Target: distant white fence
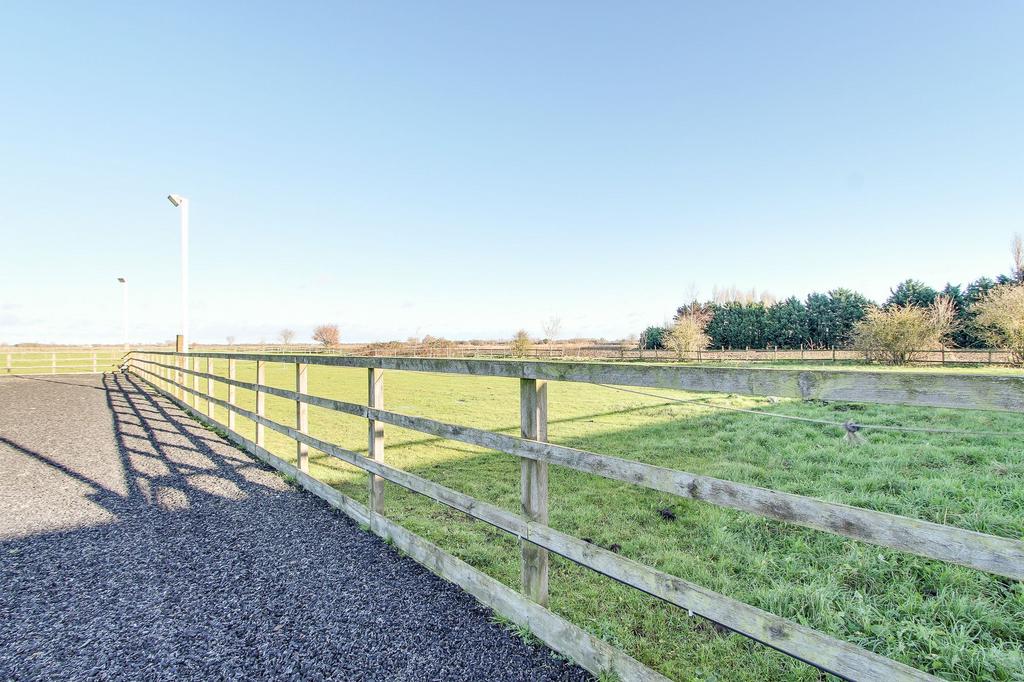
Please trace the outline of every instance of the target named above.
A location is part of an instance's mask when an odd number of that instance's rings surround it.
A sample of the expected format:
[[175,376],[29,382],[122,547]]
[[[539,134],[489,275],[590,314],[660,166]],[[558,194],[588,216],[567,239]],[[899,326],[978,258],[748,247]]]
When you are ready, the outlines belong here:
[[[579,359],[661,362],[671,362],[681,360],[703,362],[864,362],[866,357],[863,351],[835,348],[813,349],[713,349],[683,353],[682,357],[668,349],[640,349],[630,344],[538,343],[524,349],[515,349],[509,344],[478,345],[441,341],[427,344],[396,343],[392,344],[347,344],[335,349],[311,346],[255,346],[240,348],[223,348],[229,352],[238,352],[342,354],[366,357],[481,358]],[[1002,365],[1011,364],[1012,358],[1010,351],[999,349],[955,349],[948,348],[915,351],[914,362],[937,364],[969,364]]]
[[[475,344],[440,341],[434,343],[346,344],[334,348],[308,344],[274,345],[267,344],[223,345],[196,344],[193,350],[238,353],[343,355],[362,357],[458,358],[513,358],[546,360],[557,359],[570,360],[575,359],[662,362],[680,361],[679,355],[667,349],[643,350],[628,344],[538,343],[517,351],[508,344]],[[52,349],[19,349],[15,347],[0,348],[0,375],[100,373],[115,370],[128,350],[109,347],[56,347]],[[716,349],[684,353],[681,359],[690,362],[738,362],[742,363],[803,362],[825,363],[865,362],[864,352],[847,349]],[[999,349],[936,349],[917,351],[913,362],[943,365],[973,364],[984,365],[1007,365],[1013,363],[1010,351]],[[167,346],[133,347],[132,351],[174,349]]]
[[106,347],[94,349],[88,348],[62,348],[51,350],[34,350],[0,349],[0,376],[5,375],[19,376],[45,374],[94,374],[116,370],[128,351]]

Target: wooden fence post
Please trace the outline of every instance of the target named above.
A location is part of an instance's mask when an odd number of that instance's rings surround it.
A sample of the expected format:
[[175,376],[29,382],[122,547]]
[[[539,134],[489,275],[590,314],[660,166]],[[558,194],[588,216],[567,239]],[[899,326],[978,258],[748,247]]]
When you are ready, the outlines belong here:
[[92,373],[97,373],[97,354],[94,350],[91,355],[92,367]]
[[55,352],[51,354],[51,374],[56,374],[57,364],[56,358],[57,356]]
[[[521,461],[521,511],[530,520],[544,525],[548,525],[548,463],[523,457]],[[521,436],[526,439],[547,442],[547,382],[534,379],[520,379],[520,400]],[[521,540],[521,581],[523,593],[532,600],[544,606],[548,604],[548,551],[525,540]]]
[[12,353],[6,353],[6,365],[7,373],[10,374],[12,370]]
[[[232,380],[236,379],[236,361],[233,357],[228,360],[228,378]],[[236,386],[232,384],[228,384],[228,401],[229,405],[236,405]],[[235,411],[228,409],[228,416],[227,420],[228,430],[233,432],[235,429]]]
[[[303,434],[308,434],[308,404],[296,399],[296,429]],[[308,387],[308,365],[304,363],[295,363],[296,377],[295,391],[300,394],[306,394]],[[308,460],[308,444],[296,440],[297,465],[300,471],[308,473],[309,469]]]
[[[207,378],[207,413],[211,420],[214,420],[214,404],[210,398],[214,396],[215,386],[214,378]],[[207,372],[210,376],[214,374],[214,362],[213,358],[207,358]]]
[[[196,393],[199,393],[201,389],[201,381],[199,375],[193,375],[193,388]],[[201,372],[201,359],[198,357],[193,357],[192,370],[195,372]],[[200,400],[198,395],[196,394],[195,399],[194,407],[197,412],[200,412]],[[207,407],[209,407],[209,402],[207,402]]]
[[[257,389],[255,394],[256,402],[256,414],[259,416],[265,416],[265,396],[267,395],[259,390],[259,386],[264,385],[265,381],[266,362],[261,360],[256,360],[256,379]],[[265,433],[265,426],[258,422],[255,425],[255,444],[260,447],[264,447]]]
[[[373,419],[368,419],[368,449],[367,456],[378,462],[384,463],[384,423]],[[383,388],[384,373],[382,368],[368,368],[368,407],[375,409],[383,409],[384,405]],[[384,506],[384,480],[369,472],[368,476],[369,496],[369,506],[372,511],[383,514]]]

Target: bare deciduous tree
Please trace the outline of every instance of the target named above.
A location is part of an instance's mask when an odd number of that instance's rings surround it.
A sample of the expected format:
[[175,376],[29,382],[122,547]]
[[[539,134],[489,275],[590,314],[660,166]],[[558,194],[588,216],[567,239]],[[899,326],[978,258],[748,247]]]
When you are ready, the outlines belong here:
[[678,360],[685,360],[689,354],[706,349],[710,343],[710,338],[705,331],[710,321],[710,314],[704,311],[699,304],[695,301],[688,310],[680,309],[674,325],[665,332],[663,339],[666,346],[675,352]]
[[279,333],[279,337],[281,341],[284,345],[290,344],[293,340],[295,336],[295,332],[291,329],[287,328],[283,328]]
[[911,305],[894,305],[884,308],[872,308],[862,320],[856,323],[853,333],[854,348],[863,352],[868,360],[879,360],[894,365],[903,365],[918,358],[922,352],[947,344],[950,336],[957,328],[955,308],[948,296],[939,295],[931,306],[927,308]]
[[232,335],[228,335],[226,338],[226,341],[229,346],[233,346],[235,345],[236,337]]
[[[766,306],[771,306],[778,300],[776,296],[766,291],[758,292],[756,288],[752,288],[748,290],[742,290],[733,285],[728,287],[721,287],[715,286],[712,290],[712,301],[720,305],[731,303],[738,303],[744,305],[748,305],[757,303],[761,303]],[[690,296],[691,299],[696,300],[697,296]]]
[[1011,352],[1014,364],[1024,364],[1024,285],[1002,285],[994,288],[980,301],[974,307],[976,325],[981,329],[982,336],[990,343],[1002,348],[1008,348]]
[[327,347],[334,347],[340,345],[340,330],[336,324],[326,324],[317,326],[313,332],[312,339],[317,342]]
[[1024,283],[1024,242],[1020,233],[1015,234],[1011,244],[1011,252],[1013,260],[1013,270],[1012,275],[1014,280],[1019,283]]
[[545,337],[547,340],[552,341],[556,340],[560,333],[562,326],[562,322],[560,317],[556,315],[553,315],[543,322],[542,326]]

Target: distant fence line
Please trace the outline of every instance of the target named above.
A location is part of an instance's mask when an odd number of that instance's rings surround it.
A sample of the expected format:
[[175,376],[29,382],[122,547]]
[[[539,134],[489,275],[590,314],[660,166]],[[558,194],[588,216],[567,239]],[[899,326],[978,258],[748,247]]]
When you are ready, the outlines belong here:
[[[606,344],[538,343],[517,351],[509,344],[476,345],[452,342],[437,342],[425,344],[396,343],[388,344],[345,344],[336,348],[300,345],[225,346],[202,346],[206,348],[241,352],[343,354],[364,357],[422,357],[456,359],[466,358],[588,359],[657,362],[691,361],[704,362],[766,362],[785,361],[854,362],[866,360],[864,351],[840,348],[758,349],[710,349],[679,354],[667,349],[639,349],[634,345],[610,343]],[[914,362],[941,364],[971,364],[1004,365],[1013,363],[1011,351],[1001,349],[976,349],[942,348],[914,351]]]
[[40,374],[92,374],[116,370],[127,351],[120,349],[106,348],[62,348],[51,350],[28,350],[0,349],[0,374],[13,375]]
[[[401,357],[454,359],[469,358],[497,359],[504,358],[547,360],[559,359],[607,360],[657,362],[725,362],[760,363],[801,361],[821,363],[866,362],[865,352],[843,348],[757,349],[710,349],[679,354],[667,349],[645,350],[629,344],[538,343],[523,349],[514,349],[511,344],[474,344],[439,341],[425,344],[397,343],[363,344],[346,344],[336,347],[308,344],[195,344],[193,350],[248,353],[349,355],[359,357]],[[89,373],[111,371],[128,351],[119,347],[55,347],[26,349],[10,346],[0,348],[0,375]],[[978,364],[983,365],[1012,365],[1012,352],[1001,349],[972,349],[946,348],[915,351],[914,363],[942,365]],[[131,350],[174,350],[166,345],[133,346]]]
[[[502,358],[515,357],[545,359],[572,358],[672,362],[681,360],[703,362],[760,362],[793,361],[837,362],[866,361],[865,352],[851,349],[712,349],[679,353],[666,349],[643,350],[632,346],[614,344],[572,345],[538,344],[516,352],[510,345],[480,346],[464,346],[452,344],[445,346],[430,345],[385,347],[368,346],[350,350],[348,354],[371,357],[379,357]],[[1011,351],[997,349],[951,349],[915,350],[914,362],[942,364],[986,364],[999,365],[1012,364]]]

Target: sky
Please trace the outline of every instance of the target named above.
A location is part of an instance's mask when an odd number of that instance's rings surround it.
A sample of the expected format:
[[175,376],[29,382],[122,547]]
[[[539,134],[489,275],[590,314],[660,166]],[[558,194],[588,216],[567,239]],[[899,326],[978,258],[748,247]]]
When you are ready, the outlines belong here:
[[913,276],[937,287],[1009,271],[1009,242],[1024,218],[1024,2],[675,2],[85,3],[6,0],[0,8],[0,342],[116,343],[121,340],[122,305],[117,276],[127,277],[129,340],[149,343],[172,338],[179,328],[178,214],[165,195],[184,194],[191,202],[190,330],[196,342],[274,341],[283,327],[305,342],[316,323],[338,323],[344,341],[402,339],[429,334],[451,338],[508,338],[520,327],[540,336],[544,320],[557,315],[563,336],[625,337],[664,321],[694,293],[707,298],[715,286],[768,291],[780,298],[844,286],[881,301],[900,280]]

